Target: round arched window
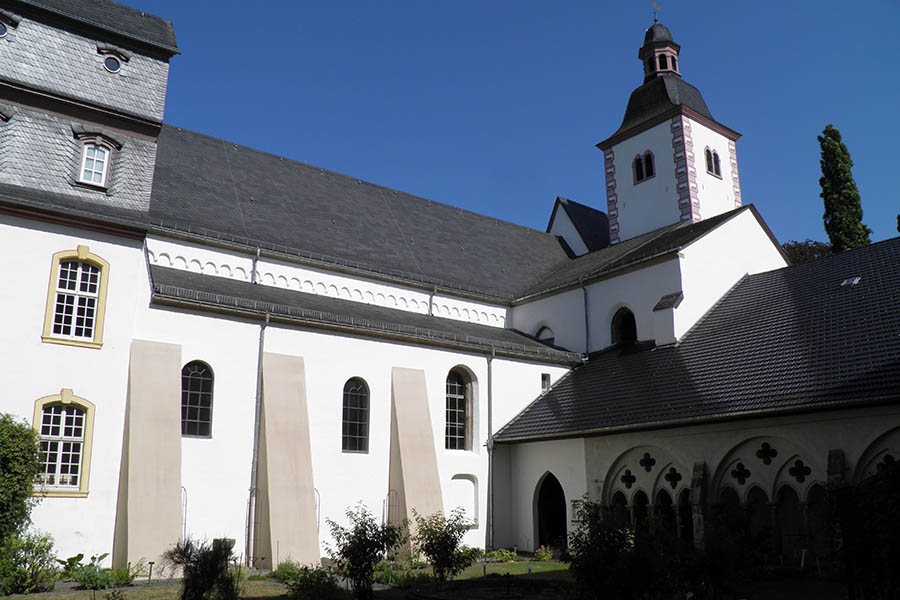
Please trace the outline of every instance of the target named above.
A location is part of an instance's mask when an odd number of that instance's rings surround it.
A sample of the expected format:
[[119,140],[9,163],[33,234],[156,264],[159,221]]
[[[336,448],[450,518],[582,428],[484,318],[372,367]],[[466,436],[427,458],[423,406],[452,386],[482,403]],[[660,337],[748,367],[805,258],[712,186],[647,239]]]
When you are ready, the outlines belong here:
[[536,334],[536,338],[542,342],[547,343],[545,344],[553,345],[555,340],[555,335],[553,331],[550,327],[544,326],[538,330]]
[[611,325],[611,333],[612,343],[616,345],[628,344],[637,341],[636,323],[634,315],[628,308],[622,307],[617,311],[613,317]]

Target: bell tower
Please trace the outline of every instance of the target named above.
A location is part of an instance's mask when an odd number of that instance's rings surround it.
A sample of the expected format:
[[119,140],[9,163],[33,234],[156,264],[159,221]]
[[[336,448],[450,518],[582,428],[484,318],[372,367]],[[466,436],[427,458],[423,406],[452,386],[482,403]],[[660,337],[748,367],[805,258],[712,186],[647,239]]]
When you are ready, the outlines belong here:
[[610,243],[616,243],[680,221],[696,222],[742,206],[735,144],[740,134],[714,120],[698,89],[683,80],[680,68],[680,48],[668,28],[655,21],[647,30],[638,53],[644,76],[643,82],[630,96],[622,124],[614,134],[596,145],[604,152]]

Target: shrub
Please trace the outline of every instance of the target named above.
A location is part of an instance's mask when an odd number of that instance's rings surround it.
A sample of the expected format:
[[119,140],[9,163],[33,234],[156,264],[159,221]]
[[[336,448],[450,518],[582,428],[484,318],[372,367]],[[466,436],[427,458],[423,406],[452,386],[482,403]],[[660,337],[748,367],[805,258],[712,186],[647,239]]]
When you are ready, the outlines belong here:
[[335,542],[336,550],[329,549],[329,554],[336,560],[339,572],[348,577],[351,583],[355,597],[359,599],[367,599],[372,597],[373,573],[376,565],[383,560],[388,552],[400,543],[402,536],[400,528],[390,524],[378,524],[370,512],[361,504],[353,509],[348,509],[346,514],[352,526],[347,529],[328,519],[328,524]]
[[77,566],[73,571],[72,576],[74,580],[78,583],[80,588],[90,590],[99,590],[114,587],[115,583],[115,578],[111,569],[104,569],[100,567],[100,563],[108,556],[108,552],[101,554],[92,556],[89,563]]
[[74,573],[77,568],[81,566],[81,562],[84,556],[83,552],[63,560],[57,558],[56,562],[62,566],[62,571],[59,576],[61,580],[74,580]]
[[39,446],[36,433],[26,422],[18,422],[10,414],[0,414],[0,540],[6,540],[9,536],[22,532],[29,522],[31,509],[37,500],[32,497],[34,483],[41,469],[39,454]]
[[339,597],[340,590],[332,573],[321,567],[312,567],[302,566],[290,563],[294,566],[281,575],[285,577],[283,582],[287,588],[289,597],[293,600],[331,600]]
[[552,553],[551,549],[546,546],[542,545],[535,552],[535,559],[539,561],[548,561],[552,559]]
[[424,517],[413,511],[416,523],[416,532],[413,539],[418,549],[427,557],[431,564],[436,579],[443,582],[449,576],[456,575],[476,560],[460,547],[460,541],[470,527],[460,509],[456,509],[446,518],[440,512]]
[[485,560],[492,562],[513,562],[516,558],[516,554],[509,550],[501,548],[487,553],[485,555]]
[[271,576],[280,582],[286,584],[287,580],[295,576],[301,567],[298,563],[291,561],[282,561],[270,574]]
[[0,595],[19,594],[52,591],[57,575],[52,536],[35,532],[27,532],[18,536],[12,535],[6,537],[0,545]]
[[183,583],[181,600],[236,600],[240,595],[240,586],[236,574],[230,569],[234,539],[214,539],[212,543],[196,542],[190,538],[178,543],[163,555],[167,564],[182,569]]

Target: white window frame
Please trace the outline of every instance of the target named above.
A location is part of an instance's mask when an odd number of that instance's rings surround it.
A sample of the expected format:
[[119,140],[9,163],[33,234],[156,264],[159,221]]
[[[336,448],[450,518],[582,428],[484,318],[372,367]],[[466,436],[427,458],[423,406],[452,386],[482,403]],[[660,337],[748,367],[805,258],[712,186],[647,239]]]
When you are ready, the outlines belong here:
[[[107,183],[112,154],[111,148],[104,144],[100,143],[96,140],[85,141],[83,145],[80,164],[79,168],[78,181],[85,184],[104,188],[107,187]],[[102,168],[99,170],[96,169],[96,163],[99,159],[95,156],[89,156],[89,151],[103,151]],[[92,175],[100,173],[100,181],[96,181]],[[88,161],[92,161],[91,167],[88,166]],[[86,178],[88,172],[92,174]]]
[[[36,479],[34,495],[44,497],[56,497],[83,498],[88,496],[91,460],[95,406],[87,400],[74,395],[71,389],[62,389],[59,393],[38,399],[35,403],[33,425],[38,436],[41,448],[41,471]],[[76,465],[77,474],[73,477],[71,473],[61,482],[60,472],[64,464],[69,466]],[[53,477],[48,472],[49,459],[48,452],[52,444],[56,444],[56,453],[52,462]],[[69,460],[63,462],[63,456],[66,444],[77,445],[77,451],[73,452],[73,446],[68,447]],[[66,424],[77,425],[77,430],[66,431]],[[53,425],[54,414],[57,418],[57,426]]]

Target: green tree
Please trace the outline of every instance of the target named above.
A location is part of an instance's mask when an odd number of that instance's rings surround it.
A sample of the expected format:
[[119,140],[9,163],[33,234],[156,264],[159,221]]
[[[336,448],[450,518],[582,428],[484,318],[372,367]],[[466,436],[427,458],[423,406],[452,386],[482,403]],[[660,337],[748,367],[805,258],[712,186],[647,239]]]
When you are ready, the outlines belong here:
[[431,565],[436,579],[443,581],[448,577],[459,573],[473,562],[475,558],[472,553],[461,546],[462,537],[472,528],[461,509],[454,509],[446,519],[440,511],[428,516],[419,515],[414,509],[413,513],[416,523],[416,529],[413,539],[418,550],[426,556]]
[[820,179],[821,192],[820,196],[824,202],[824,226],[830,240],[833,252],[836,253],[870,244],[871,230],[862,223],[862,212],[860,196],[851,172],[853,162],[837,128],[830,124],[823,131],[823,135],[818,137],[821,149],[821,159],[820,164],[823,175]]
[[782,248],[792,264],[795,265],[816,260],[832,255],[832,250],[830,245],[825,243],[809,239],[802,242],[793,240],[782,244]]
[[17,421],[9,414],[0,414],[0,540],[23,531],[29,522],[31,510],[36,501],[32,496],[34,483],[41,469],[38,440],[35,431],[26,423]]

